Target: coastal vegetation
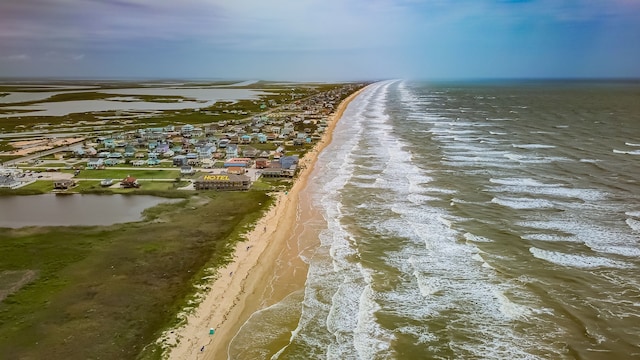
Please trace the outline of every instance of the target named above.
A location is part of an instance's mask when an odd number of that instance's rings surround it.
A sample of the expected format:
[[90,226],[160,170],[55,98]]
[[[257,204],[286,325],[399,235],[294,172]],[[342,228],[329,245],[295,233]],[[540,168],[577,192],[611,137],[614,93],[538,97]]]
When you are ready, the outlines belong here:
[[[0,304],[0,353],[7,358],[48,358],[55,354],[55,358],[76,359],[102,358],[134,359],[143,351],[142,358],[160,358],[160,351],[152,343],[161,330],[177,322],[176,314],[193,300],[194,286],[214,269],[230,260],[233,246],[270,205],[272,200],[264,190],[228,193],[198,193],[178,203],[160,205],[145,211],[146,221],[101,227],[54,227],[7,229],[0,230],[0,290],[14,289]],[[24,276],[16,276],[27,272],[34,276],[20,283]]]
[[[158,142],[150,137],[161,136],[165,142],[168,137],[148,127],[172,133],[185,130],[175,144],[194,150],[193,142],[233,138],[233,144],[242,147],[271,154],[270,162],[280,163],[279,158],[303,156],[319,138],[331,109],[360,85],[319,84],[283,87],[281,83],[258,83],[244,87],[263,90],[260,99],[215,103],[209,108],[159,112],[150,117],[138,118],[136,112],[110,112],[69,114],[65,116],[0,118],[0,133],[7,131],[16,147],[43,146],[13,165],[5,179],[17,179],[26,185],[13,189],[0,187],[0,195],[31,195],[49,193],[152,195],[183,200],[176,203],[158,205],[145,211],[143,221],[109,226],[27,227],[16,229],[0,229],[0,333],[0,354],[9,358],[44,358],[85,359],[89,358],[160,359],[163,351],[155,341],[162,331],[174,327],[181,319],[177,315],[189,310],[201,300],[198,295],[221,266],[229,262],[235,245],[273,203],[272,193],[291,190],[296,174],[280,177],[255,177],[250,190],[241,192],[179,191],[201,175],[222,171],[226,148],[217,149],[219,156],[206,155],[210,168],[199,168],[187,173],[168,158],[141,166],[132,166],[150,156]],[[84,138],[82,147],[100,152],[120,153],[123,162],[114,167],[90,165],[92,158],[66,149],[55,153],[44,151],[54,140],[46,135],[48,131],[68,132]],[[101,99],[104,94],[94,87],[91,91],[70,92],[38,102]],[[287,127],[286,135],[261,142],[254,138],[242,143],[240,135],[255,132],[268,133]],[[128,176],[136,177],[139,187],[122,188],[119,181]],[[53,192],[54,180],[71,182]],[[121,135],[118,149],[105,145]],[[7,139],[0,143],[4,151],[14,148]],[[192,138],[193,125],[204,125]],[[0,161],[6,161],[14,157],[8,152]],[[101,179],[112,179],[114,185],[102,183]],[[305,122],[303,111],[312,119]],[[101,84],[100,88],[110,88],[111,84]],[[329,94],[319,92],[337,90]]]

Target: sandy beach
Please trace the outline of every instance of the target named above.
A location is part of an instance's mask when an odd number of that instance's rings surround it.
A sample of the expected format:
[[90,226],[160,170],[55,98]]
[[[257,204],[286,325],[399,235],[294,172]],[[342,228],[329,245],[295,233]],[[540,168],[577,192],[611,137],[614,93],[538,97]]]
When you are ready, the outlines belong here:
[[[278,193],[274,204],[247,235],[247,240],[238,244],[235,250],[233,261],[217,273],[196,310],[188,316],[186,324],[182,327],[168,332],[162,337],[162,342],[171,347],[169,359],[226,359],[229,344],[242,325],[254,312],[279,301],[287,295],[303,286],[306,276],[306,264],[300,260],[297,238],[305,231],[303,226],[305,218],[314,216],[304,191],[318,155],[331,141],[333,131],[347,106],[363,89],[343,100],[329,119],[327,131],[317,145],[299,161],[300,172],[292,188],[287,192]],[[210,335],[210,329],[214,329],[214,334]]]

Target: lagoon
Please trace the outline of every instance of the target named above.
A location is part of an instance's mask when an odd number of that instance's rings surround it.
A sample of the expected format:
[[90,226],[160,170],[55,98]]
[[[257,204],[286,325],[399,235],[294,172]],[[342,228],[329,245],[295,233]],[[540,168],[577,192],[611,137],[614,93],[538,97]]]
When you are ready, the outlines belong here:
[[[58,102],[49,102],[45,100],[57,94],[71,93],[67,91],[47,92],[10,92],[5,96],[0,98],[0,106],[5,106],[3,109],[17,111],[27,111],[21,112],[0,114],[0,118],[36,116],[63,116],[74,113],[109,111],[155,111],[197,109],[208,107],[219,101],[228,101],[233,102],[244,99],[255,100],[268,93],[258,90],[246,89],[166,87],[159,88],[151,87],[143,88],[105,89],[73,91],[73,93],[94,92],[113,94],[114,97],[101,100],[78,100]],[[168,102],[138,101],[135,97],[140,95],[149,96],[167,97],[180,96],[186,98]],[[35,104],[18,106],[12,106],[11,103],[26,102],[29,101],[43,101]],[[129,96],[123,100],[122,96]]]
[[142,220],[142,212],[146,209],[162,203],[177,202],[181,200],[142,195],[92,195],[88,194],[84,195],[78,194],[68,195],[42,194],[44,195],[20,196],[12,196],[0,197],[0,227],[17,228],[29,226],[106,226],[121,223],[138,221]]

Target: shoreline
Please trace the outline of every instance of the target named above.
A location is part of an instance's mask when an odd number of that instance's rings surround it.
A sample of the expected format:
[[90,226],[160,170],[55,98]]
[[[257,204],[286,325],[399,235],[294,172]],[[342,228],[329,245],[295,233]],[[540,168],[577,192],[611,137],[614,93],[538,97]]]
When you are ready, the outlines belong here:
[[[294,284],[294,289],[273,290],[269,297],[271,302],[279,301],[306,281],[306,266],[298,256],[296,236],[304,231],[304,226],[300,227],[299,217],[301,209],[305,204],[308,212],[308,200],[304,198],[305,189],[310,175],[313,171],[318,155],[332,140],[333,132],[349,103],[368,87],[365,86],[341,101],[334,113],[330,115],[328,126],[321,140],[300,159],[299,165],[301,169],[289,192],[279,192],[270,208],[246,236],[247,240],[236,245],[233,261],[219,270],[203,296],[195,311],[186,317],[186,324],[178,328],[165,332],[158,341],[168,348],[169,359],[219,359],[228,357],[228,346],[245,321],[255,312],[266,306],[266,286],[271,285],[274,280],[274,272],[278,267],[282,256],[286,258],[288,271],[286,284]],[[214,329],[215,333],[211,336],[208,329]]]

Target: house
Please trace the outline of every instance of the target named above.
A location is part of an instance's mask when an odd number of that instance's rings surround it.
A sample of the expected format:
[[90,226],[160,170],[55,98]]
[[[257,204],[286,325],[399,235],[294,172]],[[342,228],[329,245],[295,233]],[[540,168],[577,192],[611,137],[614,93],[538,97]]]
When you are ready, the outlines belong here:
[[243,156],[249,158],[255,158],[258,156],[259,152],[257,149],[250,146],[246,146],[248,147],[244,147],[242,151]]
[[238,157],[238,146],[234,144],[228,144],[226,148],[226,153],[225,158],[229,159]]
[[116,144],[114,139],[110,138],[106,139],[105,138],[102,142],[103,146],[106,148],[112,149],[116,147]]
[[173,164],[175,166],[183,166],[187,164],[187,157],[184,155],[177,155],[172,158]]
[[282,175],[282,168],[280,163],[278,162],[273,162],[269,164],[269,167],[263,169],[262,172],[262,176],[267,177],[281,177]]
[[198,159],[188,159],[187,161],[187,165],[192,166],[199,166],[201,165],[201,161]]
[[87,162],[87,169],[99,169],[104,167],[104,160],[100,158],[90,158]]
[[225,168],[232,167],[249,167],[251,164],[251,159],[247,158],[232,158],[224,162],[224,166]]
[[62,179],[64,180],[58,180],[54,181],[53,185],[54,189],[62,190],[66,190],[74,186],[75,186],[75,182],[72,180],[66,179]]
[[0,188],[9,188],[14,189],[19,187],[23,184],[12,175],[1,175],[0,178]]
[[173,152],[175,151],[169,150],[167,151],[162,154],[164,156],[162,157],[168,158],[172,157],[176,154]]
[[162,154],[168,151],[169,151],[169,144],[167,143],[161,143],[163,144],[158,144],[156,150],[154,150],[158,153]]
[[186,124],[181,127],[181,134],[184,136],[191,136],[191,134],[194,130],[195,128],[194,126],[189,124]]
[[160,160],[153,158],[149,158],[146,163],[147,163],[148,166],[153,166],[158,165],[160,164]]
[[202,159],[201,164],[202,167],[208,169],[213,168],[215,163],[214,160],[210,159]]
[[124,157],[130,158],[135,156],[135,149],[133,146],[129,145],[127,145],[126,147],[125,145]]
[[123,162],[123,160],[118,159],[114,159],[110,158],[104,161],[104,165],[107,166],[114,166],[119,164]]
[[279,161],[283,170],[283,175],[286,176],[292,176],[294,175],[299,161],[299,157],[296,155],[292,156],[288,156],[282,157]]
[[246,169],[245,167],[235,166],[230,166],[232,167],[227,167],[226,170],[227,174],[243,175],[246,173]]
[[129,176],[128,176],[121,181],[120,185],[124,188],[137,188],[140,186],[136,178]]
[[255,160],[255,165],[256,169],[262,169],[267,168],[269,164],[269,160],[265,158],[259,158]]
[[134,160],[136,161],[132,161],[131,163],[134,167],[138,167],[143,166],[146,164],[146,161],[142,160]]
[[252,137],[249,135],[245,134],[240,137],[240,143],[244,144],[248,144],[252,142]]
[[182,166],[180,170],[180,174],[183,175],[192,175],[195,173],[195,169],[191,166]]
[[211,158],[211,157],[213,153],[217,149],[211,145],[204,145],[206,146],[201,146],[196,149],[198,153],[198,158],[203,159]]

